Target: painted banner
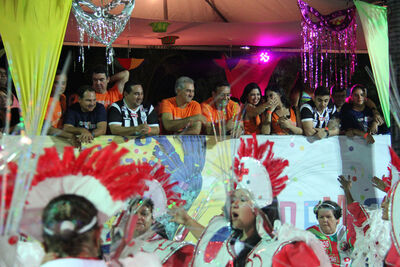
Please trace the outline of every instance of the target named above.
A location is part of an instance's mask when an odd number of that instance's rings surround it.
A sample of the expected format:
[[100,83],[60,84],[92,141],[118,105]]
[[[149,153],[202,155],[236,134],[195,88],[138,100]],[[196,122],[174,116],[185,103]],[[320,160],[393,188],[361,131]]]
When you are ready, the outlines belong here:
[[[345,136],[335,137],[319,140],[302,136],[270,136],[260,135],[256,137],[261,144],[267,140],[275,142],[273,149],[275,156],[289,160],[289,165],[284,172],[290,179],[287,187],[279,196],[281,219],[303,229],[317,223],[313,210],[318,201],[328,198],[337,202],[343,207],[345,205],[343,192],[337,179],[339,174],[349,175],[353,181],[352,193],[355,199],[368,206],[375,205],[385,196],[372,187],[371,179],[374,175],[380,177],[388,174],[390,135],[374,136],[376,142],[372,145],[367,145],[364,139],[357,137],[349,138]],[[134,139],[112,136],[103,136],[95,139],[91,145],[99,144],[103,146],[113,141],[130,150],[129,154],[122,160],[127,163],[139,160],[154,164],[159,163],[165,165],[173,180],[180,183],[175,189],[182,194],[187,203],[186,209],[204,225],[215,215],[221,214],[226,195],[224,182],[231,173],[231,168],[234,154],[239,146],[239,139],[233,139],[217,142],[213,136],[158,136]],[[160,222],[166,225],[168,235],[173,236],[178,226],[170,222],[168,217]],[[250,136],[245,136],[241,138],[250,138]]]

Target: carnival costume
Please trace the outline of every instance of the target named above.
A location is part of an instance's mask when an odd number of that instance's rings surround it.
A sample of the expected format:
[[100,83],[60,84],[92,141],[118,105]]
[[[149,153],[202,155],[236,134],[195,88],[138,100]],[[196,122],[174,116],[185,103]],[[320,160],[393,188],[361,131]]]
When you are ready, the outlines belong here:
[[392,243],[390,248],[385,258],[385,262],[386,266],[400,266],[400,185],[399,187],[400,181],[399,173],[400,167],[400,160],[398,156],[392,148],[390,148],[391,160],[391,168],[389,168],[390,174],[388,181],[388,187],[391,188],[387,191],[387,195],[390,199],[390,211],[391,233],[391,239]]
[[[170,240],[164,238],[150,229],[149,231],[133,240],[132,244],[125,244],[121,254],[122,258],[134,256],[139,252],[145,252],[157,255],[163,266],[187,266],[193,257],[194,245],[190,243]],[[168,207],[175,206],[183,206],[186,202],[180,198],[182,196],[171,189],[179,182],[170,183],[170,174],[165,172],[165,167],[161,165],[155,165],[153,171],[151,171],[144,181],[149,189],[139,196],[144,200],[150,199],[154,204],[152,217],[156,220],[167,213]],[[114,231],[122,231],[124,236],[128,233],[127,227],[130,219],[143,204],[139,203],[134,208],[131,203],[118,217],[113,225]],[[118,240],[111,240],[114,243]],[[135,199],[132,200],[133,204]]]
[[[60,158],[55,147],[44,149],[44,154],[39,157],[35,173],[27,193],[26,203],[20,224],[20,232],[41,241],[43,230],[49,235],[56,235],[64,229],[72,230],[78,233],[92,229],[96,225],[101,225],[124,206],[125,200],[141,194],[148,188],[143,182],[142,178],[147,177],[153,168],[147,163],[121,165],[121,157],[129,151],[123,148],[117,151],[118,147],[114,142],[106,147],[97,151],[99,147],[95,146],[84,150],[76,158],[73,147],[64,147],[64,155]],[[88,225],[80,226],[79,222],[71,221],[53,222],[50,226],[42,224],[42,214],[43,210],[50,200],[64,194],[72,194],[82,196],[91,202],[99,212]],[[6,177],[9,181],[16,181],[19,166],[11,161],[7,166],[9,171]],[[32,258],[36,257],[37,250],[30,251],[26,249],[21,252],[27,254],[23,258],[25,262],[17,262],[22,266],[34,266],[29,257],[30,253]],[[7,183],[6,207],[10,204],[13,193],[13,183]],[[103,266],[104,261],[92,259],[81,259],[77,258],[73,260],[83,263],[88,260],[95,266]],[[53,261],[49,261],[47,266],[52,266]],[[55,259],[61,263],[65,259]],[[13,252],[8,246],[7,251]],[[126,184],[132,185],[127,188]]]
[[[325,234],[319,225],[315,225],[306,229],[315,235],[322,243],[326,253],[328,256],[332,265],[336,267],[347,267],[351,266],[351,254],[353,250],[353,246],[356,238],[356,233],[354,232],[354,228],[350,227],[348,230],[345,225],[341,224],[337,225],[335,233],[331,234]],[[357,227],[363,227],[365,221],[368,217],[368,215],[364,209],[360,206],[358,202],[355,202],[347,206],[348,211],[352,215],[353,219],[353,224]],[[315,207],[314,212],[317,215],[321,204],[321,203]],[[331,209],[335,210],[334,205]],[[324,203],[322,205],[329,205]]]
[[[246,260],[246,266],[309,266],[330,266],[329,260],[325,254],[319,241],[310,233],[286,224],[282,225],[277,221],[273,230],[266,215],[258,209],[254,209],[256,220],[256,230],[261,239],[248,254]],[[247,139],[247,143],[242,139],[234,165],[234,171],[236,178],[233,182],[233,190],[244,189],[249,192],[256,208],[260,208],[271,204],[273,197],[277,196],[286,186],[287,176],[279,177],[284,169],[288,165],[288,161],[274,158],[273,149],[273,142],[268,141],[259,146],[255,134],[252,138]],[[245,244],[234,238],[230,221],[224,216],[216,216],[210,222],[197,243],[193,260],[192,266],[233,266],[235,259]]]
[[391,221],[383,220],[382,217],[382,208],[369,211],[365,220],[361,225],[355,225],[355,230],[357,235],[357,239],[354,245],[354,250],[352,256],[354,266],[400,266],[400,257],[398,251],[395,246],[396,240],[395,228],[398,228],[399,219],[394,221],[394,219],[400,216],[397,211],[400,207],[396,206],[395,192],[399,179],[398,170],[400,166],[400,160],[393,149],[389,148],[391,157],[391,166],[388,167],[389,171],[389,177],[382,177],[387,187],[383,190],[388,194],[385,198],[391,198]]

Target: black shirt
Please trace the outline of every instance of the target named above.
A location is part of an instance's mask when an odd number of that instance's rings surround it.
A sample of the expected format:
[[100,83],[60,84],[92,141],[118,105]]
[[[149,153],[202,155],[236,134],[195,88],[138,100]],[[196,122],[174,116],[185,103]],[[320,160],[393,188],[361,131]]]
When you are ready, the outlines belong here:
[[93,111],[89,112],[83,112],[78,102],[74,104],[73,103],[67,111],[65,120],[63,124],[69,124],[75,127],[79,127],[84,128],[91,131],[97,128],[97,123],[105,121],[106,123],[107,119],[106,111],[103,104],[97,103],[96,102],[96,106]]

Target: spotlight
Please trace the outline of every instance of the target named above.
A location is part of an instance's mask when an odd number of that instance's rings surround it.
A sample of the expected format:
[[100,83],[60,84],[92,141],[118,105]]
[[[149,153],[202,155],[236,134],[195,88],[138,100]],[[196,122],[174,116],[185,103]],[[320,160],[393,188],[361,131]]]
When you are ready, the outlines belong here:
[[262,51],[259,55],[259,62],[261,63],[265,63],[269,62],[270,58],[270,56],[268,52],[263,51],[263,53]]

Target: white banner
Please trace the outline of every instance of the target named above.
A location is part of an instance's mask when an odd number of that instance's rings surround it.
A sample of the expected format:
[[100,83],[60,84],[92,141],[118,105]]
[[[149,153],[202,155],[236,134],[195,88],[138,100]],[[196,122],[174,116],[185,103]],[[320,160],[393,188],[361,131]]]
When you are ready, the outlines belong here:
[[[379,204],[385,194],[372,187],[371,179],[374,175],[380,178],[389,174],[387,167],[390,161],[389,149],[390,139],[389,135],[374,136],[376,142],[372,145],[366,144],[365,140],[359,137],[349,138],[345,136],[335,137],[319,140],[302,136],[265,136],[261,135],[257,136],[259,144],[269,140],[275,143],[273,151],[275,156],[289,161],[289,165],[284,172],[290,179],[287,186],[279,196],[281,220],[303,229],[318,223],[312,209],[320,200],[329,199],[338,202],[343,208],[345,199],[340,184],[337,180],[339,175],[350,175],[353,181],[352,192],[354,199],[365,205]],[[212,145],[211,142],[212,138],[207,139],[206,162],[202,173],[203,177],[203,188],[198,200],[208,199],[206,210],[200,221],[205,225],[211,217],[221,213],[221,209],[224,202],[225,192],[223,182],[216,186],[216,181],[222,181],[221,177],[228,174],[220,172],[223,170],[227,171],[232,164],[231,151],[237,151],[239,140],[231,140]],[[199,206],[199,201],[193,205],[191,212]]]

